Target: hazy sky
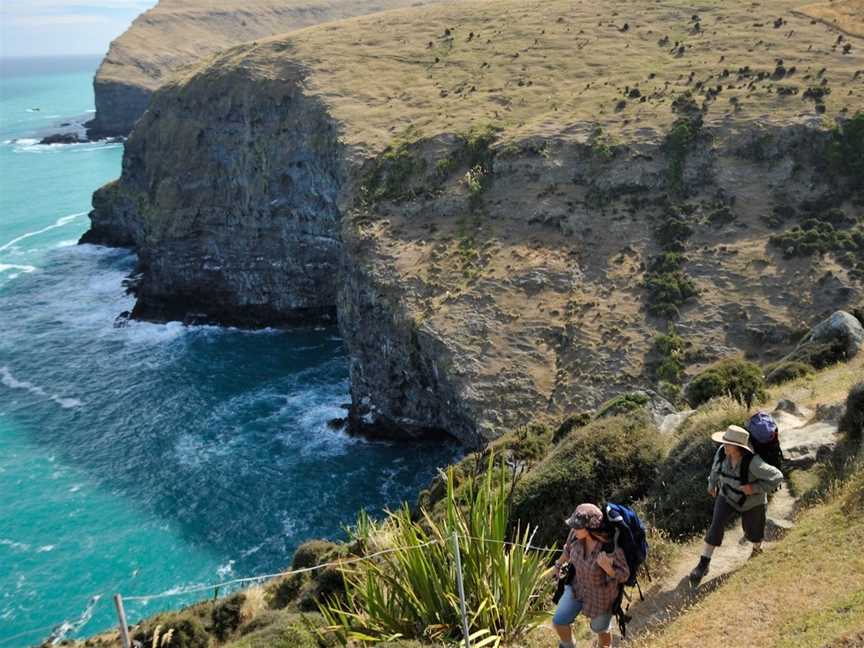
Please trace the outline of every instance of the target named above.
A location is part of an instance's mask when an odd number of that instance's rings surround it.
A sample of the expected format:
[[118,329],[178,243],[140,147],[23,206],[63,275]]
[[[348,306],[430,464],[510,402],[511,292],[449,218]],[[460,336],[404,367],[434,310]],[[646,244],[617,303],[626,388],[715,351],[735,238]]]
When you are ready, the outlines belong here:
[[0,56],[32,56],[74,54],[101,54],[107,51],[110,41],[122,33],[137,15],[156,4],[156,0],[71,0],[0,0]]

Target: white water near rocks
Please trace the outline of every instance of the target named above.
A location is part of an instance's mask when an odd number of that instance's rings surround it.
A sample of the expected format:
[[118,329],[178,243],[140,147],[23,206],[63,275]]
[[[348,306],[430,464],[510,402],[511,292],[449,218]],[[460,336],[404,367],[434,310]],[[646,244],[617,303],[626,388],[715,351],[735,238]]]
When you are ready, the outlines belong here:
[[[120,173],[121,144],[36,145],[37,137],[57,121],[92,110],[91,75],[97,61],[91,59],[76,72],[54,73],[50,69],[4,78],[0,120],[0,346],[0,646],[27,646],[50,637],[86,636],[113,625],[111,593],[148,594],[286,568],[297,544],[310,537],[338,537],[360,508],[378,512],[416,494],[459,449],[428,445],[421,450],[351,438],[327,425],[330,419],[344,417],[348,394],[347,361],[337,329],[255,331],[136,322],[116,328],[115,319],[134,304],[121,285],[137,261],[129,251],[74,244],[88,224],[86,216],[92,190]],[[191,601],[188,597],[128,605],[130,620]]]

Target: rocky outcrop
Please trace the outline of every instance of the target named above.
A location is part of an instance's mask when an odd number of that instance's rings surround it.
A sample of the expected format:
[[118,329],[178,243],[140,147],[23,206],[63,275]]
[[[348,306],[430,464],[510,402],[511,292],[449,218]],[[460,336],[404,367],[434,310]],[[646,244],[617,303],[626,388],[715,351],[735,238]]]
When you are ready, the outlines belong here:
[[[656,60],[656,39],[637,34],[587,37],[581,59],[572,57],[573,24],[589,24],[621,7],[608,1],[584,6],[552,0],[529,12],[517,0],[495,0],[398,11],[333,24],[234,48],[182,73],[160,91],[128,141],[121,179],[96,193],[89,241],[136,246],[142,263],[136,317],[218,321],[251,325],[317,320],[336,311],[351,361],[353,426],[415,435],[442,429],[473,445],[532,420],[552,422],[655,380],[646,360],[654,336],[673,320],[703,362],[740,350],[773,359],[789,335],[770,336],[772,327],[786,332],[862,295],[854,257],[786,257],[786,248],[768,243],[773,235],[830,209],[838,227],[852,227],[854,179],[825,171],[832,134],[762,76],[742,70],[741,87],[722,92],[747,98],[749,108],[718,100],[708,81],[729,73],[725,62],[697,67],[670,55],[645,82],[643,60]],[[822,60],[808,49],[824,28],[802,20],[781,55],[790,60]],[[749,56],[744,39],[720,33],[700,36],[731,60]],[[739,1],[723,4],[724,20],[751,25],[751,6]],[[699,88],[668,90],[685,64],[703,79]],[[657,6],[635,3],[629,23],[651,25]],[[746,89],[752,75],[767,88]],[[616,81],[594,85],[603,73]],[[767,332],[755,344],[752,330]],[[614,56],[626,44],[628,57]]]
[[127,135],[147,108],[152,94],[169,80],[173,72],[183,66],[193,64],[217,52],[238,44],[327,22],[412,5],[424,4],[436,0],[255,0],[249,3],[233,0],[159,0],[158,4],[138,17],[124,34],[114,40],[94,79],[96,115],[87,125],[89,139]]
[[843,311],[837,311],[814,328],[804,343],[813,343],[820,344],[837,342],[841,344],[846,357],[850,359],[857,355],[864,343],[864,326],[852,315]]
[[162,91],[126,144],[122,179],[99,190],[94,197],[93,226],[81,242],[134,246],[139,251],[140,268],[147,280],[140,283],[134,315],[144,319],[210,320],[247,326],[333,319],[340,248],[336,201],[342,180],[342,155],[334,125],[314,98],[307,98],[301,90],[304,74],[300,67],[287,61],[264,76],[246,68],[222,67],[217,78],[197,76]]

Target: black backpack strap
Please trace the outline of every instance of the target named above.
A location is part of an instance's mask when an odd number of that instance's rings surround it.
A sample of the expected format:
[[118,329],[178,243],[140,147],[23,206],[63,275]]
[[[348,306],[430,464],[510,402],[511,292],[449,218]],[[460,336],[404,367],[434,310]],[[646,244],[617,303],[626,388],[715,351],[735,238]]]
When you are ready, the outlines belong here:
[[740,476],[739,480],[742,485],[750,483],[749,471],[754,454],[748,451],[745,451],[740,462]]
[[612,613],[618,623],[619,629],[623,638],[626,639],[626,627],[628,622],[632,620],[632,616],[626,613],[630,607],[628,598],[628,604],[626,610],[621,606],[625,595],[624,586],[620,584],[618,594],[613,605]]

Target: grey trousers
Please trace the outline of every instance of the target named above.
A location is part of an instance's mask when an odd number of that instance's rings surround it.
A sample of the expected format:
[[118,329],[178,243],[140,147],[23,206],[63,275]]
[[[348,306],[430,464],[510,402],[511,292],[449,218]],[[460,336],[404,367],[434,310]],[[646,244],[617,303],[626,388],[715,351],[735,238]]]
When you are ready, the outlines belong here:
[[705,542],[714,546],[722,545],[725,529],[733,518],[740,514],[745,537],[751,542],[755,543],[762,542],[765,530],[767,505],[761,505],[740,513],[731,506],[724,496],[718,494],[715,499],[712,523],[705,537]]

